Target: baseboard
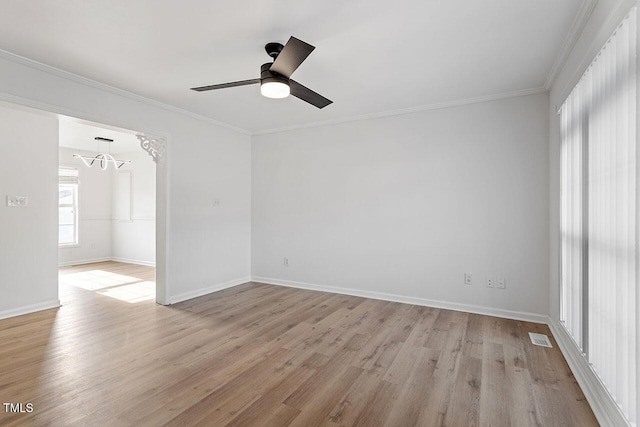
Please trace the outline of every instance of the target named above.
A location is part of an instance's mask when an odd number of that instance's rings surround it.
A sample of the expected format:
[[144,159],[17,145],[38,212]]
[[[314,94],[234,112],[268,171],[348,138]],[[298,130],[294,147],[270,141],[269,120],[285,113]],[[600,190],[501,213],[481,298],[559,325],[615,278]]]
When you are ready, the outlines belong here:
[[63,267],[88,264],[111,261],[148,266],[156,267],[156,263],[147,261],[131,259],[126,258],[108,257],[99,258],[80,260],[75,260],[64,262],[59,262],[58,267]]
[[117,257],[112,257],[110,260],[115,262],[119,262],[133,264],[148,266],[155,267],[156,265],[155,261],[148,261]]
[[102,262],[110,261],[113,259],[110,257],[102,257],[100,258],[89,259],[79,260],[71,260],[63,262],[58,262],[58,267],[63,267],[88,264]]
[[18,308],[0,311],[0,319],[4,319],[18,316],[32,313],[44,310],[60,307],[61,305],[59,299],[47,301],[41,303],[29,305]]
[[217,284],[207,287],[172,296],[170,296],[169,300],[169,304],[173,304],[198,297],[235,286],[249,282],[252,279],[249,277],[244,277],[242,278],[236,279],[221,283]]
[[474,305],[427,299],[372,291],[360,290],[313,284],[255,276],[253,276],[252,281],[275,285],[318,291],[349,295],[354,296],[410,304],[452,310],[497,317],[538,323],[547,324],[549,316],[540,314],[507,310]]
[[548,321],[552,333],[560,348],[573,374],[581,388],[599,423],[603,426],[631,426],[615,401],[595,372],[572,338],[561,324],[553,318]]

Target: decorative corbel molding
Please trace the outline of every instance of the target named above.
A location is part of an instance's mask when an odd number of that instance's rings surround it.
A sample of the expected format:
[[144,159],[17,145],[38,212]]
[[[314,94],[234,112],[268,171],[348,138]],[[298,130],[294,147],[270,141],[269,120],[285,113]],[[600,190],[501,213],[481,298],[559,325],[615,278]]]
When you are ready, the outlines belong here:
[[136,136],[140,142],[140,147],[144,150],[152,157],[153,161],[157,164],[163,161],[166,153],[166,139],[161,137],[152,137],[142,134],[137,134]]

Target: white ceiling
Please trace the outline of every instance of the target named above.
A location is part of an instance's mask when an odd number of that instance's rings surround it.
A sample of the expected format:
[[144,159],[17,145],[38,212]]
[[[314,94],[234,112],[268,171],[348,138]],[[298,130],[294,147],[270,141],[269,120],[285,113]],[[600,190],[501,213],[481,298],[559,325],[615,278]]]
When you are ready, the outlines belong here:
[[[543,87],[584,0],[403,0],[392,2],[385,0],[237,0],[231,1],[187,0],[183,1],[131,0],[3,0],[0,4],[0,49],[254,132],[398,110],[458,100],[470,99]],[[258,85],[201,93],[190,91],[191,87],[259,77],[259,65],[270,60],[262,48],[269,41],[285,42],[291,34],[317,47],[292,77],[335,102],[321,111],[297,99],[272,100],[260,97]]]
[[[64,117],[59,119],[59,146],[96,153],[98,152],[105,153],[118,154],[129,153],[141,150],[139,142],[134,132],[96,124]],[[100,137],[113,139],[112,143],[101,142],[100,144],[93,138]]]

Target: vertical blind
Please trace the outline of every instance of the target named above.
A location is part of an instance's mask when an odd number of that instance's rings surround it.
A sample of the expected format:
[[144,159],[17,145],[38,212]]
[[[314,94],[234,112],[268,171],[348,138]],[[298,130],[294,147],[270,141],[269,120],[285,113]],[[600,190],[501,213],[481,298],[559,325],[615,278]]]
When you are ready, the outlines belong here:
[[638,354],[637,313],[638,277],[637,163],[636,39],[637,12],[635,7],[618,27],[586,71],[561,108],[561,320],[623,412],[632,424],[637,421]]
[[561,251],[562,291],[561,319],[579,347],[584,351],[583,334],[583,282],[586,277],[583,273],[583,251],[586,241],[583,231],[583,176],[584,172],[583,159],[584,125],[586,121],[585,114],[580,102],[580,92],[574,90],[564,104],[561,111],[561,130],[562,134],[561,153],[561,163],[562,167],[561,180]]

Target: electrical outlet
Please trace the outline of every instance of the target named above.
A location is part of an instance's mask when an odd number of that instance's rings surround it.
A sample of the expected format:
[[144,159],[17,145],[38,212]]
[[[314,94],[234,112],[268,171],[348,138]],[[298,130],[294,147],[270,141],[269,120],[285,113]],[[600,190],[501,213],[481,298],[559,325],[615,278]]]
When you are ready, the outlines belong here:
[[498,277],[497,288],[500,289],[506,289],[506,280],[504,277],[500,277],[499,279]]
[[27,196],[23,196],[7,195],[6,198],[6,206],[9,207],[24,207],[28,206],[28,198]]
[[464,283],[467,285],[472,285],[473,283],[472,279],[472,275],[469,273],[465,273],[464,276]]
[[486,287],[490,288],[494,288],[495,286],[494,279],[492,278],[486,278]]
[[288,267],[289,265],[289,259],[286,257],[284,257],[283,264]]
[[220,207],[220,200],[221,199],[217,198],[213,200],[213,207]]

